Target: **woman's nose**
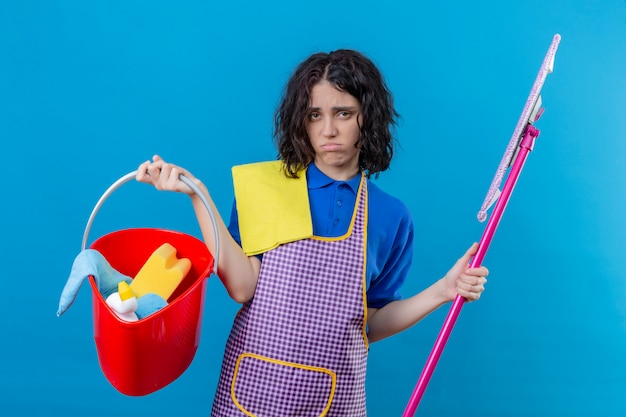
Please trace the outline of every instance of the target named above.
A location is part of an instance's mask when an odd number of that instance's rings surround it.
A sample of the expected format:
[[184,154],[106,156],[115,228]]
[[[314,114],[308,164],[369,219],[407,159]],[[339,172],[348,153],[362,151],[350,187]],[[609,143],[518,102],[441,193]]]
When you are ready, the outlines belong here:
[[337,136],[338,132],[336,127],[332,120],[328,120],[326,121],[325,121],[323,134],[328,137],[332,137]]

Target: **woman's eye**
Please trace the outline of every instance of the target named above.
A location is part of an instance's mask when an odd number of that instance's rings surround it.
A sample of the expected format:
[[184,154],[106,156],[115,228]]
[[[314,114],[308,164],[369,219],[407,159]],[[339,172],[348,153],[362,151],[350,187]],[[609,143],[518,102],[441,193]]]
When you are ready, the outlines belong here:
[[338,113],[338,116],[341,118],[349,118],[351,115],[351,113],[347,111],[342,111]]
[[316,120],[320,118],[320,114],[315,112],[309,114],[309,119],[312,120]]

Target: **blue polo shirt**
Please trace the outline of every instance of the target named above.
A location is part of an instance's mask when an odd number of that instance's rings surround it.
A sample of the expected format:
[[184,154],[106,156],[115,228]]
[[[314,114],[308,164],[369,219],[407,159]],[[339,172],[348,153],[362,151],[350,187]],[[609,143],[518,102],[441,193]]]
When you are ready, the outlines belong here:
[[[366,279],[368,306],[374,308],[381,308],[389,302],[401,298],[400,289],[406,279],[412,263],[414,231],[413,221],[407,207],[398,199],[386,193],[368,179],[368,210]],[[320,171],[314,164],[310,164],[306,172],[309,197],[314,235],[324,237],[336,237],[344,235],[349,228],[356,200],[361,175],[347,181],[337,181],[330,178]],[[235,240],[241,244],[236,206],[234,203],[228,229]]]

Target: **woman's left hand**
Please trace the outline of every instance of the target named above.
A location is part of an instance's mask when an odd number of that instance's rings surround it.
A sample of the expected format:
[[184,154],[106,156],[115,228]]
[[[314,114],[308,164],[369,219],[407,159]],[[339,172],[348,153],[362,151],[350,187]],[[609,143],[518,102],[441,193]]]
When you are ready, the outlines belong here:
[[478,243],[474,243],[446,274],[443,280],[445,281],[446,295],[451,300],[455,298],[457,294],[463,297],[468,301],[474,301],[479,299],[485,288],[486,278],[489,273],[488,269],[483,266],[476,268],[469,268],[468,265],[471,259],[476,253],[478,249]]

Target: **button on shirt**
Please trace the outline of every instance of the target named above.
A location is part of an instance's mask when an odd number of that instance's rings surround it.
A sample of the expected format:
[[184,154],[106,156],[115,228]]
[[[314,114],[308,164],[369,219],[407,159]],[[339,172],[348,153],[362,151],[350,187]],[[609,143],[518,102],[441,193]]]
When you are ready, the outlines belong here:
[[[412,262],[414,230],[412,219],[407,207],[398,199],[386,193],[368,179],[368,223],[367,234],[366,279],[368,307],[379,308],[394,300],[402,298],[399,291],[407,276]],[[359,175],[348,181],[336,181],[322,173],[314,164],[310,164],[306,173],[314,235],[324,237],[338,237],[347,233],[352,217],[361,176]],[[236,204],[233,205],[229,230],[234,239],[240,243],[240,239]]]

